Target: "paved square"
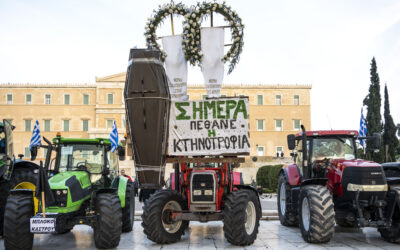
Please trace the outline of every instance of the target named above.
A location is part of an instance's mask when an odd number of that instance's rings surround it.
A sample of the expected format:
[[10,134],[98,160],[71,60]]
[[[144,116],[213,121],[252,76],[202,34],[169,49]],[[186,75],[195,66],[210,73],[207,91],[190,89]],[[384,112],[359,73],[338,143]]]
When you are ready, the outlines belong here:
[[[330,243],[317,245],[305,243],[302,239],[299,228],[290,228],[281,226],[279,221],[261,221],[258,237],[254,244],[245,248],[233,246],[225,240],[222,227],[222,222],[213,222],[207,223],[191,222],[189,231],[187,231],[180,242],[168,245],[158,245],[147,239],[143,233],[140,221],[135,221],[134,231],[130,233],[126,233],[122,235],[118,249],[223,249],[227,248],[232,249],[336,249],[400,249],[400,245],[388,243],[382,240],[376,229],[372,228],[367,228],[362,230],[352,229],[337,228],[333,239]],[[62,235],[35,235],[34,245],[34,249],[95,249],[92,230],[89,226],[78,225],[69,233]],[[3,240],[0,240],[0,249],[4,249]]]

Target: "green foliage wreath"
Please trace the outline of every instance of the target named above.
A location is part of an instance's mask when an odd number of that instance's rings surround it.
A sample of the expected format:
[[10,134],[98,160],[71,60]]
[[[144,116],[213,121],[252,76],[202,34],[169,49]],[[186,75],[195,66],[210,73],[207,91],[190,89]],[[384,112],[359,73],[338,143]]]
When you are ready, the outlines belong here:
[[183,26],[183,38],[182,46],[185,53],[185,58],[193,65],[197,65],[201,66],[202,58],[200,39],[200,33],[201,23],[206,15],[208,15],[214,12],[222,15],[229,24],[232,36],[232,44],[229,50],[224,56],[222,60],[224,62],[230,62],[228,74],[232,72],[240,58],[244,42],[243,41],[243,32],[244,26],[241,19],[235,11],[231,9],[231,7],[226,5],[225,2],[221,3],[214,2],[210,3],[205,2],[201,3],[197,3],[197,6],[191,8],[191,11],[186,14]]
[[172,14],[176,14],[184,16],[188,14],[190,10],[184,4],[180,3],[176,4],[172,2],[171,3],[160,5],[158,11],[154,10],[152,18],[148,18],[145,28],[145,32],[144,34],[146,38],[147,47],[156,49],[161,51],[163,59],[168,55],[162,50],[157,42],[156,30],[159,25],[163,23],[164,19]]

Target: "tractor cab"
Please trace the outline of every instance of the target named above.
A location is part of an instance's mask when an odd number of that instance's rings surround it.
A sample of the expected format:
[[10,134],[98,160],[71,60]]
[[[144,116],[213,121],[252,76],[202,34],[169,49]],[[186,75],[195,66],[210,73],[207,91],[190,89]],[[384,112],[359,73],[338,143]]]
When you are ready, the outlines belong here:
[[4,175],[4,174],[7,176],[3,176],[7,178],[10,173],[8,170],[9,170],[12,164],[13,159],[14,155],[13,148],[13,143],[12,132],[15,127],[8,121],[7,120],[3,120],[2,124],[0,121],[0,177]]

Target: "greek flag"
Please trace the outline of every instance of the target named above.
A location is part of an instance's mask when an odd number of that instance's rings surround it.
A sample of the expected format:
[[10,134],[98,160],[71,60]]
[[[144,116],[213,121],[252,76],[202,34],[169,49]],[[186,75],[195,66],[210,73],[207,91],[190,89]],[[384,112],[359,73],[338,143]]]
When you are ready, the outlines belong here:
[[[361,112],[360,124],[359,135],[361,137],[365,137],[367,135],[367,131],[366,120],[364,117],[363,113],[363,109],[362,107]],[[366,140],[360,140],[360,143],[363,147],[364,145],[364,141]]]
[[33,148],[31,147],[40,146],[41,144],[41,136],[40,134],[39,123],[37,119],[32,133],[32,137],[30,141],[30,145],[29,146],[31,150]]
[[118,133],[116,123],[114,119],[113,128],[112,126],[112,131],[111,131],[109,139],[111,143],[111,151],[113,152],[117,149],[118,145],[118,141],[119,141],[118,137]]

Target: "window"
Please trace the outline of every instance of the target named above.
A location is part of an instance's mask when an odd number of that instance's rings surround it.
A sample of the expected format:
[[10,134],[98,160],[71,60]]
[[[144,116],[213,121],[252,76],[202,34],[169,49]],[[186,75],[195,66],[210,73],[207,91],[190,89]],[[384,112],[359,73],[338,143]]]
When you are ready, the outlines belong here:
[[113,120],[107,120],[106,123],[106,127],[111,129],[113,125]]
[[26,94],[26,104],[32,104],[32,95],[30,94]]
[[31,131],[31,120],[25,120],[25,131],[27,132]]
[[30,158],[31,156],[30,152],[30,148],[29,147],[25,147],[25,153],[24,157],[26,158]]
[[70,95],[69,94],[65,94],[64,97],[64,103],[65,105],[69,105],[70,103]]
[[83,94],[83,103],[84,105],[88,105],[89,103],[89,95],[87,94]]
[[47,148],[43,148],[43,158],[45,158],[47,153]]
[[46,94],[45,97],[45,104],[51,104],[51,95],[50,94]]
[[113,94],[112,93],[108,93],[107,96],[108,104],[113,104],[114,103],[113,98]]
[[259,94],[257,96],[257,105],[263,105],[263,95]]
[[70,124],[70,120],[63,120],[63,131],[67,132],[70,130],[70,126],[69,128]]
[[13,95],[11,94],[7,94],[7,104],[13,104]]
[[264,146],[257,146],[257,156],[264,156]]
[[283,146],[277,146],[276,149],[276,157],[283,157]]
[[264,129],[264,120],[257,120],[257,131],[263,131]]
[[282,105],[282,96],[280,95],[276,95],[275,102],[276,105]]
[[223,98],[227,97],[227,95],[223,95],[225,94],[221,95],[221,98]]
[[296,130],[300,130],[300,120],[293,120],[293,129]]
[[50,130],[50,120],[44,120],[44,130],[45,132],[49,132]]
[[82,131],[88,131],[89,121],[90,120],[82,120]]
[[294,95],[294,105],[299,105],[300,101],[299,100],[299,95]]
[[283,121],[281,120],[275,120],[275,130],[278,131],[282,131],[282,129],[283,125],[282,127]]

